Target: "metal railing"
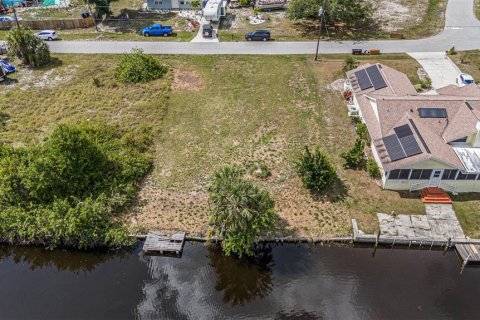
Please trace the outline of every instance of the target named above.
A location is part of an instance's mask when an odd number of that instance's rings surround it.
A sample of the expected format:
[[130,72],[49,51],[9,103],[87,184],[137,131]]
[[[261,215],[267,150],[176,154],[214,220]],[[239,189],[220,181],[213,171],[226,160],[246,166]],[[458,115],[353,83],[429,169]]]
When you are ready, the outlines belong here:
[[422,182],[414,184],[410,187],[410,191],[416,191],[429,187],[430,183],[430,181],[426,181],[428,182]]
[[442,189],[453,194],[454,192],[455,194],[456,190],[457,186],[453,186],[444,182],[445,181],[441,181],[440,185],[438,186]]

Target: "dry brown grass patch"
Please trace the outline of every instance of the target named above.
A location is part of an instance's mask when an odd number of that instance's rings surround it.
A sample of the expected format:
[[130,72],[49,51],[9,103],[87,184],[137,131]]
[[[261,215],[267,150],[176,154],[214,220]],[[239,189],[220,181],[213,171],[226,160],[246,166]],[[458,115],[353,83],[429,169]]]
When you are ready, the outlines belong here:
[[200,75],[195,70],[181,69],[174,69],[174,77],[172,85],[172,89],[176,90],[199,91],[204,88],[204,83]]

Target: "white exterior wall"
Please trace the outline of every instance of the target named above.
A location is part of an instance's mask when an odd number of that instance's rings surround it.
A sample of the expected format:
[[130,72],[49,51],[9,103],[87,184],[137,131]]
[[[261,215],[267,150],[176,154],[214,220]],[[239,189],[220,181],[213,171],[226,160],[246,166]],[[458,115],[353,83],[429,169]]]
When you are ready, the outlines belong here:
[[380,170],[382,177],[382,186],[385,186],[386,180],[386,175],[381,163],[379,156],[375,147],[372,140],[370,147],[372,154]]
[[[480,180],[440,180],[445,184],[449,186],[454,187],[456,192],[462,193],[463,192],[480,192]],[[430,180],[398,180],[395,179],[391,180],[384,180],[384,188],[391,190],[410,190],[412,186],[421,183],[428,183]],[[440,162],[433,160],[428,160],[419,162],[412,165],[407,168],[402,169],[433,169],[431,170],[440,169],[457,169]]]

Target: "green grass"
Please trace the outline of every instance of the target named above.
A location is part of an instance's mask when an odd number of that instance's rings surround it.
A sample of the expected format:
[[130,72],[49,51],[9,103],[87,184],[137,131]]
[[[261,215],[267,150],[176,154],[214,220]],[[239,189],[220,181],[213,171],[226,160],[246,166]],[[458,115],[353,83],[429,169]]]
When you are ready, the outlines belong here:
[[469,237],[479,239],[480,237],[480,194],[463,194],[453,197],[453,206],[458,219],[462,227],[465,234]]
[[[11,116],[5,131],[0,133],[0,140],[15,145],[30,143],[45,136],[58,123],[69,123],[83,121],[102,121],[127,127],[147,125],[155,128],[153,135],[155,148],[154,167],[139,196],[138,204],[126,218],[132,227],[178,229],[202,234],[207,226],[207,204],[206,185],[212,172],[223,164],[232,163],[243,165],[256,161],[265,163],[271,171],[271,176],[266,179],[250,177],[272,194],[279,217],[279,233],[313,236],[343,235],[350,233],[350,218],[356,218],[365,231],[373,232],[377,227],[376,212],[424,213],[424,208],[416,195],[382,190],[365,172],[343,169],[340,153],[350,148],[356,136],[340,93],[327,89],[328,84],[342,76],[343,55],[321,56],[320,62],[314,63],[309,56],[161,56],[161,60],[173,68],[166,79],[139,85],[121,85],[112,78],[118,57],[107,55],[56,55],[58,62],[44,69],[29,70],[20,67],[16,76],[17,83],[11,82],[0,94],[0,109]],[[331,155],[337,166],[340,180],[332,191],[317,198],[304,189],[293,168],[294,157],[306,144],[320,147]],[[416,61],[404,55],[387,55],[378,57],[362,57],[362,61],[379,61],[404,71],[413,77],[418,66]],[[92,79],[95,75],[100,81],[101,87],[96,87]]]
[[445,23],[445,12],[447,4],[447,0],[429,0],[428,9],[421,22],[403,31],[406,38],[411,39],[425,38],[431,36],[440,32],[443,30]]
[[479,0],[475,0],[475,12],[477,19],[479,19],[480,21],[480,2]]

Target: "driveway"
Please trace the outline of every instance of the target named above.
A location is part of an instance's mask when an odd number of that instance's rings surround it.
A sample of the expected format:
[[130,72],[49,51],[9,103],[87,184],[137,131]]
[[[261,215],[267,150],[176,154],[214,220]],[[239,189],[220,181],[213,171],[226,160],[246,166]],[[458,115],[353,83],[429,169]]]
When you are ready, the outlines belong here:
[[458,67],[446,56],[445,52],[419,52],[417,53],[407,53],[411,56],[417,60],[421,65],[431,79],[433,89],[441,88],[451,84],[456,84],[456,78],[460,71]]

